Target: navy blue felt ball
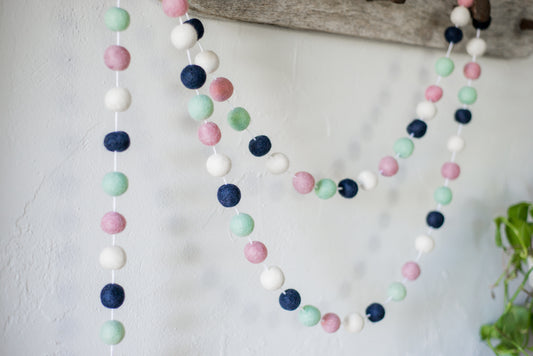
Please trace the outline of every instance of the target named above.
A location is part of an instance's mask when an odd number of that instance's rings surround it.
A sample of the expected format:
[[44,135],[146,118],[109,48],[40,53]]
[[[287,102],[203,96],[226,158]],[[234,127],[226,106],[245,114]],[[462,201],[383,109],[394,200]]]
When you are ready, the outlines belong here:
[[415,119],[408,125],[406,129],[409,134],[416,138],[420,138],[424,136],[426,132],[427,128],[427,124],[423,121],[419,119]]
[[450,43],[454,43],[454,44],[458,43],[462,40],[463,36],[462,30],[457,27],[453,26],[449,26],[445,31],[445,36],[446,40]]
[[225,207],[232,207],[236,206],[239,202],[241,198],[241,194],[240,190],[236,185],[232,184],[225,184],[220,186],[217,193],[217,197],[220,203]]
[[369,305],[366,309],[366,314],[371,322],[377,322],[383,319],[385,315],[385,310],[383,306],[378,303],[374,303]]
[[455,113],[455,120],[460,123],[463,124],[467,124],[471,121],[472,117],[472,113],[467,109],[458,109]]
[[130,140],[129,136],[126,132],[122,131],[116,131],[107,134],[104,139],[104,145],[107,150],[114,152],[122,152],[126,150],[130,145]]
[[270,140],[267,136],[263,135],[259,135],[261,136],[257,136],[251,140],[250,139],[249,146],[249,150],[254,156],[259,157],[266,155],[270,150],[272,146]]
[[492,18],[490,16],[488,21],[479,21],[475,19],[472,19],[472,24],[475,29],[486,30],[490,26]]
[[204,27],[202,23],[199,19],[195,18],[193,18],[184,22],[191,25],[195,28],[195,29],[197,33],[197,38],[198,40],[202,38],[204,34]]
[[181,71],[181,80],[184,86],[190,89],[199,89],[205,84],[207,76],[205,70],[201,67],[197,65],[188,65]]
[[430,227],[438,229],[442,226],[444,222],[444,218],[443,214],[437,211],[432,211],[430,212],[429,212],[426,218],[427,223]]
[[118,308],[124,303],[125,295],[123,287],[117,284],[108,284],[101,290],[100,298],[102,303],[105,307],[114,309]]
[[349,178],[341,180],[338,184],[339,192],[339,194],[345,198],[354,198],[358,191],[358,186],[356,182]]
[[301,302],[301,298],[299,293],[296,290],[292,289],[288,289],[284,291],[286,292],[280,294],[279,301],[281,307],[286,310],[291,311],[292,311],[298,308]]

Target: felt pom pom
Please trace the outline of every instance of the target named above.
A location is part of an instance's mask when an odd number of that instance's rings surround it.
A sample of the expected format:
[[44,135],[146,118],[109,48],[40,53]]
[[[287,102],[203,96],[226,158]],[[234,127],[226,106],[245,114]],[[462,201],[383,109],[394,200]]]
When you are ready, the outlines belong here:
[[394,152],[401,158],[406,158],[410,157],[414,150],[414,144],[412,140],[404,137],[399,139],[394,143],[393,148]]
[[265,289],[273,291],[278,289],[283,286],[285,280],[283,272],[280,268],[275,266],[271,266],[266,269],[261,273],[260,280],[261,284]]
[[268,157],[268,158],[266,162],[266,167],[269,172],[273,174],[280,174],[286,172],[289,166],[289,161],[286,155],[278,152],[279,153],[274,153]]
[[107,284],[102,290],[100,295],[101,301],[104,306],[108,308],[114,309],[118,308],[124,303],[125,295],[123,287],[118,284]]
[[314,188],[315,184],[315,181],[312,175],[306,172],[297,172],[294,176],[292,182],[293,186],[298,193],[303,194],[307,194],[311,192]]
[[449,138],[447,142],[447,149],[451,152],[459,152],[463,150],[465,145],[464,139],[460,136],[454,135]]
[[350,332],[355,333],[359,332],[363,329],[364,325],[364,318],[358,313],[354,312],[347,315],[344,320],[344,325],[347,331]]
[[183,84],[186,88],[191,89],[197,89],[201,88],[204,84],[207,78],[206,73],[203,68],[197,65],[187,65],[182,71],[180,77]]
[[426,220],[427,224],[431,227],[436,229],[440,228],[443,224],[445,219],[444,218],[443,214],[437,211],[432,211],[427,215]]
[[445,36],[446,40],[450,43],[454,43],[454,44],[458,43],[462,40],[463,36],[462,30],[460,28],[453,26],[449,26],[445,31]]
[[387,156],[383,158],[382,158],[379,163],[379,170],[382,175],[388,177],[395,175],[398,172],[399,168],[398,164],[395,158],[391,156]]
[[463,71],[464,75],[467,79],[471,79],[474,80],[479,78],[481,73],[481,69],[478,63],[474,62],[468,62],[464,67]]
[[307,327],[313,326],[319,323],[321,319],[321,314],[319,310],[315,307],[310,305],[306,305],[299,311],[298,316],[298,318],[301,323],[305,326],[309,326]]
[[326,333],[333,333],[335,332],[340,328],[341,322],[340,318],[335,314],[333,313],[327,313],[322,317],[321,321],[321,325]]
[[220,62],[218,57],[215,52],[209,50],[205,50],[200,52],[195,56],[194,63],[202,67],[208,73],[212,73],[218,69]]
[[270,140],[267,136],[263,135],[259,135],[261,136],[257,136],[251,140],[250,139],[249,146],[249,150],[251,154],[257,157],[260,157],[266,155],[270,150],[272,146]]
[[374,303],[369,305],[366,309],[365,313],[368,317],[368,319],[372,322],[377,322],[383,319],[385,315],[385,310],[383,306],[378,303]]
[[257,264],[263,262],[267,258],[268,252],[266,246],[262,243],[258,241],[253,241],[253,242],[246,244],[244,248],[244,254],[246,258],[250,263]]
[[425,94],[425,98],[430,102],[435,102],[439,101],[442,97],[443,93],[443,91],[441,87],[436,85],[431,85],[426,89]]
[[452,180],[457,179],[460,174],[460,167],[457,163],[453,162],[447,162],[445,163],[444,163],[441,169],[441,174],[444,178]]
[[193,18],[191,19],[186,21],[183,23],[193,26],[197,34],[197,40],[201,39],[203,37],[204,33],[204,28],[202,23],[199,19],[195,18]]
[[434,248],[435,244],[434,240],[429,236],[427,235],[419,235],[415,240],[415,248],[418,252],[423,253],[427,253],[431,252]]
[[338,188],[339,194],[345,198],[351,198],[355,197],[358,192],[358,186],[356,182],[351,179],[346,178],[346,179],[341,180],[338,185]]
[[104,21],[107,28],[112,31],[123,31],[127,29],[130,23],[130,18],[129,13],[125,10],[121,8],[116,7],[112,7],[107,10],[104,17]]
[[334,196],[337,190],[337,186],[333,180],[329,179],[321,179],[316,183],[315,190],[316,195],[321,199],[328,199]]
[[216,177],[222,177],[229,173],[232,166],[231,159],[227,156],[223,154],[217,153],[213,153],[208,159],[206,163],[206,168],[209,174]]
[[481,56],[485,53],[486,49],[486,43],[483,39],[479,38],[473,38],[468,41],[468,42],[466,46],[467,53],[472,56],[476,56],[477,57]]
[[184,23],[174,27],[170,35],[171,42],[176,49],[181,50],[186,50],[192,48],[196,43],[198,38],[198,34],[196,30],[193,25]]
[[405,298],[406,294],[406,289],[404,285],[402,283],[398,282],[392,282],[387,289],[387,294],[392,300],[397,301],[401,301]]
[[194,95],[189,101],[188,106],[188,110],[189,114],[194,120],[199,121],[204,120],[208,118],[213,114],[214,110],[214,105],[210,97],[206,95]]
[[406,131],[411,135],[416,138],[420,138],[424,136],[426,132],[427,128],[427,124],[423,121],[418,119],[415,119],[407,126]]
[[109,270],[117,270],[122,268],[125,264],[127,259],[125,251],[121,247],[117,246],[111,246],[104,248],[100,254],[99,259],[100,264],[102,268]]
[[416,113],[419,118],[423,120],[429,120],[433,119],[436,115],[437,111],[436,105],[433,102],[429,101],[423,101],[418,104],[416,108]]
[[217,78],[211,82],[209,90],[211,96],[214,100],[218,102],[222,102],[228,100],[232,95],[234,90],[232,83],[228,79],[220,77],[221,78]]
[[104,54],[104,61],[107,67],[112,70],[117,71],[121,71],[127,69],[130,63],[131,58],[130,54],[126,48],[118,45],[110,45],[106,50]]
[[297,309],[300,304],[301,300],[300,294],[295,290],[293,289],[286,289],[281,295],[280,293],[279,300],[280,306],[284,309],[290,311]]
[[486,21],[479,21],[475,19],[472,20],[472,24],[475,29],[484,30],[485,30],[490,27],[491,22],[492,18],[490,16],[489,19]]
[[108,90],[105,96],[105,105],[108,110],[115,112],[123,112],[127,110],[130,106],[132,101],[130,92],[125,88],[115,87],[109,90]]
[[458,109],[455,113],[455,120],[459,123],[463,124],[467,124],[471,121],[472,117],[472,114],[470,110],[466,109]]
[[437,61],[435,65],[435,70],[438,75],[443,77],[447,77],[448,76],[453,72],[454,68],[454,63],[450,58],[444,57],[440,57]]
[[124,216],[117,212],[112,211],[107,213],[102,217],[101,222],[101,227],[103,231],[109,234],[117,234],[121,232],[125,229],[126,225],[126,220]]
[[458,97],[460,102],[464,104],[469,105],[474,104],[477,99],[477,93],[476,89],[470,86],[464,86],[459,90]]
[[213,122],[206,122],[200,126],[198,130],[198,137],[201,142],[205,145],[210,146],[214,146],[220,141],[221,137],[221,132],[218,126]]
[[254,221],[252,217],[248,214],[242,213],[238,213],[240,214],[235,215],[231,218],[230,225],[230,229],[232,233],[238,236],[242,237],[247,236],[253,232],[254,226]]
[[221,205],[225,207],[232,207],[236,206],[239,202],[241,198],[241,194],[240,190],[236,185],[232,184],[225,184],[220,186],[217,193],[217,197]]
[[236,107],[229,112],[227,116],[227,120],[229,124],[234,130],[238,131],[242,131],[246,129],[249,125],[251,120],[250,115],[247,110],[241,107]]
[[112,152],[122,152],[129,148],[130,144],[130,140],[129,136],[126,132],[122,131],[116,131],[107,134],[104,139],[104,145],[106,149]]
[[419,276],[421,272],[420,269],[419,265],[415,262],[408,262],[403,265],[402,270],[402,275],[407,279],[411,281],[416,280]]
[[102,326],[100,330],[100,340],[107,345],[116,345],[122,341],[125,335],[125,331],[124,327],[122,323],[116,320],[107,320]]
[[123,173],[119,172],[108,172],[104,177],[102,183],[102,187],[105,193],[111,196],[119,196],[126,192],[128,188],[128,179]]
[[187,0],[162,0],[162,7],[165,14],[170,17],[179,17],[184,15],[188,12],[189,5]]
[[360,173],[357,178],[362,189],[365,190],[371,190],[375,188],[377,186],[378,182],[378,178],[376,174],[370,171],[366,170]]

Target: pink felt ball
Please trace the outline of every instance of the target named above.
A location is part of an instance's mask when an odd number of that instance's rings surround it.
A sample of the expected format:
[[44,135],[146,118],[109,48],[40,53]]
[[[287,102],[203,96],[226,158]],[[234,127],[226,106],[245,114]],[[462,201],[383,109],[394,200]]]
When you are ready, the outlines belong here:
[[442,98],[443,92],[442,88],[436,85],[432,85],[427,88],[425,92],[425,99],[431,102],[436,102],[440,100]]
[[233,87],[232,82],[225,78],[221,77],[217,78],[211,82],[209,90],[212,99],[218,102],[222,102],[228,100],[232,96],[233,92]]
[[221,132],[219,128],[215,123],[211,122],[206,122],[200,126],[198,130],[198,137],[200,141],[204,144],[208,146],[214,146],[220,141],[221,137]]
[[407,279],[411,281],[416,280],[419,276],[421,271],[419,265],[415,262],[406,262],[402,268],[402,275]]
[[460,174],[460,166],[457,164],[453,162],[447,162],[445,163],[444,163],[441,169],[441,173],[443,177],[452,180],[456,179]]
[[458,4],[459,6],[463,6],[468,8],[472,6],[474,2],[474,0],[458,0]]
[[162,3],[163,10],[166,15],[170,17],[179,17],[184,15],[188,12],[189,5],[187,0],[163,0]]
[[315,185],[315,181],[312,175],[306,172],[301,171],[303,172],[297,172],[294,176],[292,182],[293,186],[297,192],[301,193],[302,194],[307,194],[314,190]]
[[332,313],[327,313],[322,317],[321,321],[321,325],[326,332],[328,333],[332,333],[336,332],[339,328],[341,324],[341,320],[340,319],[336,314]]
[[104,61],[107,67],[115,71],[121,71],[127,69],[130,63],[131,56],[127,49],[121,46],[115,45],[111,45],[105,50],[104,57]]
[[244,254],[247,260],[252,263],[257,264],[263,262],[266,258],[268,253],[266,246],[262,243],[258,241],[253,241],[253,242],[246,244],[244,248]]
[[397,162],[396,159],[390,156],[385,156],[387,157],[382,158],[380,162],[379,163],[379,170],[382,175],[387,177],[395,175],[398,171],[399,167]]
[[481,69],[478,63],[473,62],[469,62],[464,66],[464,70],[463,71],[466,78],[475,80],[479,78],[481,73]]
[[101,227],[103,231],[109,234],[116,234],[121,232],[125,229],[126,225],[126,220],[123,215],[112,211],[107,213],[102,217],[101,222]]

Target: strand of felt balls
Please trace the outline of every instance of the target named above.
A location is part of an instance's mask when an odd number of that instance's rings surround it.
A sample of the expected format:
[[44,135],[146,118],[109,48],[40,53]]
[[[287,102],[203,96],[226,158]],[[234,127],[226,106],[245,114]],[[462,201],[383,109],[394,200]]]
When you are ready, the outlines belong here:
[[[449,58],[453,44],[462,40],[462,31],[457,27],[467,24],[470,18],[469,12],[464,5],[466,1],[460,1],[459,6],[452,12],[451,19],[456,26],[448,28],[445,32],[445,37],[450,43],[446,56],[437,61],[436,69],[439,76],[435,85],[426,90],[426,101],[417,105],[417,114],[422,120],[415,120],[407,128],[410,137],[422,137],[428,127],[423,120],[433,119],[437,111],[433,103],[442,97],[442,89],[437,86],[441,78],[450,74],[454,66]],[[195,25],[195,33],[190,26],[180,26],[173,29],[172,42],[179,49],[186,48],[190,64],[182,71],[181,80],[186,87],[197,91],[197,96],[189,102],[189,112],[194,119],[205,120],[212,114],[213,105],[207,96],[200,96],[198,89],[205,83],[206,73],[201,67],[192,64],[189,50],[201,36]],[[221,136],[220,130],[217,125],[211,122],[206,122],[200,127],[199,136],[201,142],[213,147],[214,153],[208,160],[207,169],[212,175],[224,177],[231,169],[231,161],[225,156],[217,153],[215,147]],[[308,326],[316,325],[320,320],[326,332],[334,332],[340,327],[340,319],[336,314],[328,313],[322,317],[316,307],[307,305],[300,310],[299,316],[302,323]],[[405,297],[406,291],[403,285],[407,280],[415,280],[421,272],[417,262],[407,262],[402,269],[404,281],[393,283],[388,290],[389,296],[384,305],[392,300],[399,301]],[[299,172],[304,178],[305,194],[314,189],[319,197],[324,199],[332,196],[337,188],[333,182],[315,185],[314,178],[305,172]],[[221,204],[226,207],[235,207],[240,200],[240,191],[236,185],[228,184],[224,178],[224,185],[220,187],[217,195]],[[281,288],[284,282],[283,272],[277,267],[266,267],[260,278],[264,288],[274,290]],[[227,101],[234,91],[230,81],[224,78],[217,78],[211,83],[210,93],[215,101]],[[239,236],[247,236],[253,231],[254,221],[248,214],[240,214],[235,215],[229,225],[233,233]],[[267,253],[266,247],[262,243],[250,240],[250,244],[245,245],[245,256],[251,263],[259,263],[265,260]],[[233,128],[239,131],[246,130],[251,118],[244,108],[234,108],[228,116],[228,121]],[[250,152],[255,156],[262,156],[270,152],[271,144],[269,138],[263,135],[252,138],[249,145]],[[279,302],[283,309],[294,310],[299,307],[301,300],[299,293],[293,289],[287,289],[280,295]],[[288,169],[288,159],[283,154],[277,153],[270,157],[267,167],[281,174]],[[380,162],[380,173],[385,176],[393,176],[399,168],[394,157],[387,157]],[[364,319],[359,313],[353,313],[344,318],[348,331],[360,331],[364,324]],[[373,303],[366,309],[366,317],[374,323],[384,318],[385,310],[381,304]],[[433,247],[434,241],[428,235],[417,238],[415,245],[419,252],[416,261],[420,259],[423,252],[429,252]],[[400,139],[395,145],[396,158],[408,156],[412,153],[412,142]],[[187,1],[176,1],[168,0],[163,2],[163,8],[171,6],[181,7],[175,17],[187,15]],[[431,229],[441,227],[443,222],[438,222],[440,211],[434,211],[429,213],[426,220]],[[368,179],[359,179],[374,187],[378,181],[371,171]],[[346,193],[346,187],[339,184],[340,192]],[[183,34],[190,31],[189,41]],[[348,188],[353,187],[354,182],[350,180]],[[301,186],[292,182],[297,190]],[[319,186],[326,187],[327,193]],[[436,210],[440,210],[440,202]],[[195,105],[198,101],[202,105]]]
[[112,244],[101,251],[99,260],[102,268],[111,271],[111,282],[103,287],[100,293],[100,299],[103,306],[110,309],[110,319],[103,324],[100,330],[100,337],[104,344],[109,345],[110,355],[113,355],[115,345],[121,342],[125,334],[124,324],[114,318],[114,310],[122,306],[125,298],[124,288],[115,282],[115,271],[122,268],[126,261],[126,255],[124,250],[116,244],[116,235],[124,231],[126,224],[126,218],[117,211],[117,197],[125,193],[128,188],[128,180],[125,174],[118,171],[118,153],[127,150],[130,144],[130,139],[127,133],[119,130],[119,113],[127,110],[131,104],[131,95],[127,89],[120,86],[120,72],[126,70],[129,66],[131,57],[129,51],[124,47],[120,45],[120,33],[128,28],[130,23],[130,17],[128,12],[120,7],[120,0],[117,0],[116,6],[108,9],[105,14],[104,21],[108,29],[116,33],[116,44],[110,46],[105,50],[104,57],[105,65],[115,72],[115,87],[108,90],[105,96],[105,105],[107,109],[114,113],[114,130],[106,135],[104,139],[104,146],[108,151],[113,152],[113,171],[106,174],[103,179],[102,186],[104,192],[112,197],[112,210],[104,215],[101,220],[101,227],[104,232],[112,236]]

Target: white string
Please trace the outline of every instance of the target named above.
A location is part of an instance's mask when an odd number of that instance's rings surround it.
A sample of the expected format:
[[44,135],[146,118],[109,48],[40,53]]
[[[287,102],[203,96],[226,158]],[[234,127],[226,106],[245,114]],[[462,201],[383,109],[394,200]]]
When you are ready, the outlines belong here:
[[448,49],[446,53],[446,56],[444,57],[448,58],[450,57],[452,49],[453,49],[454,44],[455,43],[451,42],[450,41]]

